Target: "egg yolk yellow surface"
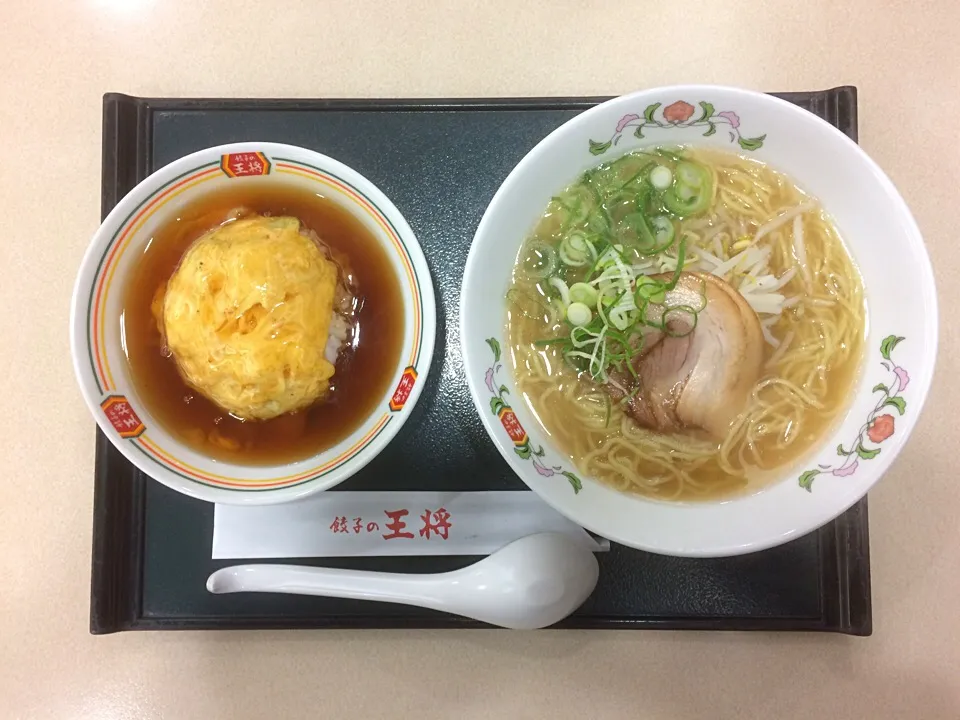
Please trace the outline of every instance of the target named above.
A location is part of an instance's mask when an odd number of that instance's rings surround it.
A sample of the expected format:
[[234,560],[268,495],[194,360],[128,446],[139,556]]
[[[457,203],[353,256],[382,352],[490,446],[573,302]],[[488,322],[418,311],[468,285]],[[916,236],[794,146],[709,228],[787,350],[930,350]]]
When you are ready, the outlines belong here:
[[310,237],[303,232],[297,218],[255,216],[229,222],[204,234],[190,246],[167,284],[161,301],[160,329],[185,381],[198,392],[238,418],[264,420],[307,407],[326,393],[335,367],[324,357],[338,276],[337,268]]

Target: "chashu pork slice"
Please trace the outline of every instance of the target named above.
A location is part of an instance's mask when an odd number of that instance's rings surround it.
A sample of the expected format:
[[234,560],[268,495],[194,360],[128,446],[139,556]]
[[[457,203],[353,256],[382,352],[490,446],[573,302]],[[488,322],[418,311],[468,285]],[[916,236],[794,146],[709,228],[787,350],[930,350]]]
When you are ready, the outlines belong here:
[[[718,439],[724,437],[731,423],[743,409],[750,391],[760,377],[764,339],[758,317],[743,297],[725,281],[710,274],[682,272],[676,287],[668,293],[662,306],[648,306],[648,319],[657,322],[666,317],[669,333],[655,332],[646,336],[643,353],[634,360],[637,379],[628,373],[613,373],[606,389],[616,401],[629,396],[625,409],[638,424],[662,432],[675,432],[696,427]],[[695,327],[690,312],[669,310],[683,305],[698,311]]]

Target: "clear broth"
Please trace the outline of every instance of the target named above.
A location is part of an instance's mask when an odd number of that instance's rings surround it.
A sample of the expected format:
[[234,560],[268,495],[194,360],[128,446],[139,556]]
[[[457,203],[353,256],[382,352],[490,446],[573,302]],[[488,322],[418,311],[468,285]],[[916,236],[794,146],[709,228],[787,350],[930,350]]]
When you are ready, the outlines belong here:
[[[676,237],[687,231],[704,240],[724,231],[731,241],[754,233],[782,212],[808,202],[814,207],[802,217],[808,262],[812,276],[809,291],[800,272],[779,291],[798,300],[768,328],[779,339],[794,338],[783,354],[764,344],[764,368],[757,389],[768,379],[787,379],[813,397],[819,406],[786,407],[781,396],[765,391],[760,397],[772,406],[784,405],[775,415],[744,411],[740,436],[731,432],[722,444],[693,431],[672,435],[642,429],[608,398],[601,385],[571,368],[556,347],[537,344],[570,333],[567,325],[530,316],[515,300],[509,300],[506,328],[510,361],[518,390],[545,432],[584,474],[623,491],[663,500],[714,500],[758,490],[808,454],[843,415],[852,398],[861,363],[865,328],[865,304],[860,274],[832,222],[817,202],[799,189],[789,178],[760,163],[723,151],[685,150],[687,155],[718,172],[718,197],[705,215],[683,221]],[[792,225],[787,224],[760,242],[771,247],[770,271],[778,277],[797,264],[792,248]],[[528,238],[557,247],[563,235],[563,212],[554,199]],[[545,282],[532,279],[520,272],[521,248],[508,298],[550,298],[556,294]],[[650,159],[638,152],[592,171],[620,172],[626,182]],[[748,196],[758,209],[750,212],[737,208],[734,193]],[[586,175],[563,192],[568,196],[588,181]],[[569,284],[582,279],[574,269],[566,279]],[[784,427],[782,432],[772,432],[774,421]],[[691,239],[690,253],[695,256],[698,245]],[[721,463],[721,452],[726,449],[729,463]],[[834,349],[829,355],[821,348],[825,344]],[[686,269],[709,271],[695,266]]]

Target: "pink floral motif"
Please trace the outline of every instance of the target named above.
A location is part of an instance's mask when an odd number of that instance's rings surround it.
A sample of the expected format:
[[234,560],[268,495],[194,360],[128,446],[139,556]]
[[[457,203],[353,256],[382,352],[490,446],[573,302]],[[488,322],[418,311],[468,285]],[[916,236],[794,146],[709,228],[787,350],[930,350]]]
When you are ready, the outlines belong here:
[[899,392],[903,392],[909,384],[910,380],[909,374],[902,367],[896,366],[893,371],[899,381]]
[[496,392],[494,385],[494,368],[490,367],[487,371],[485,375],[485,383],[490,392],[495,394]]
[[877,444],[881,443],[887,439],[894,433],[895,423],[893,416],[889,414],[884,414],[874,419],[868,426],[867,435],[871,442]]
[[486,370],[484,381],[492,396],[489,401],[491,413],[498,418],[515,446],[514,451],[519,458],[531,461],[537,473],[544,477],[562,476],[566,479],[576,495],[582,490],[582,482],[578,476],[560,466],[547,466],[547,454],[543,446],[532,443],[507,401],[509,394],[508,388],[503,384],[497,387],[496,373],[502,369],[501,359],[502,353],[500,342],[495,338],[488,338],[486,342],[493,354],[493,365]]
[[666,107],[663,111],[663,116],[666,121],[670,123],[676,124],[687,121],[693,114],[695,109],[694,106],[683,101],[678,101]]
[[855,460],[850,464],[833,470],[831,474],[835,476],[844,477],[854,474],[858,466],[858,462],[859,461]]
[[630,123],[640,119],[639,115],[633,114],[627,114],[621,118],[616,127],[616,132],[619,133],[623,131],[626,126]]
[[729,142],[738,144],[743,150],[754,151],[762,148],[766,135],[748,138],[741,135],[739,129],[741,122],[739,115],[731,110],[717,111],[711,102],[704,100],[698,103],[699,107],[683,100],[678,100],[666,106],[659,102],[649,104],[641,113],[629,113],[622,116],[617,123],[610,138],[604,141],[589,139],[589,152],[594,155],[602,155],[621,143],[625,132],[630,128],[635,138],[645,138],[650,130],[680,128],[701,130],[704,137],[715,136],[720,126],[728,129]]
[[534,456],[533,460],[533,464],[537,472],[542,476],[547,477],[551,477],[556,474],[554,470],[542,464]]
[[725,118],[734,129],[738,128],[740,124],[740,120],[738,116],[735,112],[731,111],[723,111],[716,114],[717,117],[721,117]]
[[904,389],[909,385],[910,377],[906,370],[894,364],[890,357],[895,347],[905,339],[899,336],[889,335],[882,340],[880,347],[883,367],[894,375],[895,379],[888,384],[880,383],[873,387],[873,392],[881,395],[868,415],[865,423],[861,425],[856,436],[849,445],[842,443],[836,447],[836,453],[844,459],[837,465],[821,464],[816,468],[805,471],[799,476],[799,485],[810,493],[814,479],[819,475],[826,474],[841,477],[847,477],[853,475],[859,467],[859,460],[870,460],[881,454],[881,448],[877,446],[889,439],[895,432],[895,416],[886,408],[891,408],[902,416],[907,409],[907,402],[902,395]]

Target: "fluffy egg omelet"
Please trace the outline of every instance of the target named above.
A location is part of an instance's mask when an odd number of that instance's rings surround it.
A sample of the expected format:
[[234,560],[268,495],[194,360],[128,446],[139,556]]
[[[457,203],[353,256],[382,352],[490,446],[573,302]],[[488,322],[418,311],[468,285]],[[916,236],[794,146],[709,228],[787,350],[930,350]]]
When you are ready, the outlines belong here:
[[328,346],[339,269],[325,254],[297,218],[254,216],[226,223],[203,235],[189,247],[154,306],[165,342],[187,384],[230,413],[242,419],[264,420],[305,408],[326,394],[335,369],[324,349]]

